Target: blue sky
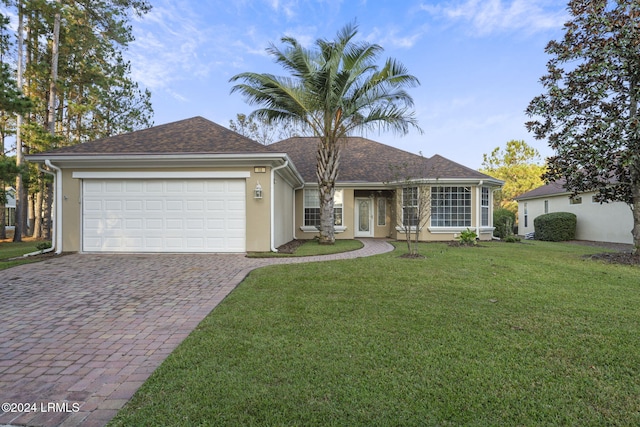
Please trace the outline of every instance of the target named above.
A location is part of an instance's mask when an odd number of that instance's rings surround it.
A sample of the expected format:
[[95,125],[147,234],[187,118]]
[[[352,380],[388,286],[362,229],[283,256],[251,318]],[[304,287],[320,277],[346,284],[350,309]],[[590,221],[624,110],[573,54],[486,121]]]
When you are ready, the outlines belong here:
[[370,133],[363,136],[415,153],[421,152],[428,157],[438,154],[475,169],[481,166],[483,153],[488,153],[512,139],[522,139],[539,150],[543,157],[553,154],[544,141],[537,141],[523,127],[527,118],[524,111],[531,99],[543,91],[538,79],[544,74],[547,59],[543,49],[549,40],[561,38],[563,23],[567,20],[566,3],[556,0],[352,0],[348,1],[264,0],[204,1],[192,0],[151,0],[154,7],[150,13],[133,21],[135,40],[127,54],[132,63],[133,78],[151,90],[156,125],[199,115],[225,126],[240,113],[250,113],[252,109],[239,94],[230,94],[232,75],[246,71],[285,74],[265,52],[270,42],[278,44],[283,35],[293,36],[309,47],[318,38],[333,38],[337,31],[347,23],[356,21],[359,28],[358,37],[384,47],[383,59],[390,56],[402,62],[421,82],[420,86],[409,91],[415,102],[415,111],[423,134],[413,131],[402,137],[391,134]]

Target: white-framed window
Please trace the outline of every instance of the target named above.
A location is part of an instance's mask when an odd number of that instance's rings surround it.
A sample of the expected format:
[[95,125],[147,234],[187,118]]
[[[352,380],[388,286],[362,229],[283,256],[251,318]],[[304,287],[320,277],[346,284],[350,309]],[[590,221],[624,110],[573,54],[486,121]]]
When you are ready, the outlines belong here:
[[544,200],[544,212],[545,214],[549,213],[549,202],[548,200]]
[[490,210],[489,203],[490,198],[489,195],[489,187],[482,187],[481,190],[481,226],[488,227],[490,222],[489,219]]
[[[320,203],[319,190],[315,189],[304,189],[304,226],[309,227],[320,227]],[[343,190],[339,189],[336,189],[334,195],[334,226],[342,226],[343,222]]]
[[471,187],[466,187],[442,186],[431,187],[431,227],[471,227],[471,214],[472,210],[471,203]]
[[574,196],[570,197],[570,204],[573,205],[578,204],[582,204],[582,197],[580,196]]
[[5,207],[5,226],[15,226],[15,208],[13,207]]
[[528,206],[526,202],[525,201],[523,210],[524,212],[524,227],[528,227]]
[[404,187],[402,190],[402,223],[404,227],[416,227],[418,224],[418,214],[419,192],[419,187]]
[[386,198],[379,197],[377,200],[377,225],[380,226],[385,226],[386,224],[386,210],[387,202]]

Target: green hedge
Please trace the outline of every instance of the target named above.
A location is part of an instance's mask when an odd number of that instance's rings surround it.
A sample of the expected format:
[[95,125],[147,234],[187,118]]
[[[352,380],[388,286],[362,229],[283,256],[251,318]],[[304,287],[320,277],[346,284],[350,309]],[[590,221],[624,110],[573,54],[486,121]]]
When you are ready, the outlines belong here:
[[557,212],[538,216],[534,220],[535,236],[536,240],[551,241],[565,241],[575,239],[577,219],[576,214],[565,212]]
[[507,209],[503,208],[499,208],[494,210],[493,217],[493,222],[495,229],[493,234],[501,239],[505,239],[505,238],[514,234],[513,228],[515,224],[516,218],[515,213]]

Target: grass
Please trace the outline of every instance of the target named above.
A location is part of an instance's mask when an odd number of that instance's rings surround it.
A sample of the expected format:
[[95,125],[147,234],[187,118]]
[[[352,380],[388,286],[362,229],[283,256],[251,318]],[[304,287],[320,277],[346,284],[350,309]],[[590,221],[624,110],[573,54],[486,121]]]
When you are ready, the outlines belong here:
[[42,260],[36,257],[32,257],[13,259],[12,258],[22,257],[22,255],[33,252],[38,251],[37,245],[43,242],[39,241],[26,241],[16,243],[4,241],[6,242],[0,242],[0,270],[6,269],[18,265],[35,262],[40,260]]
[[292,254],[286,253],[260,252],[248,253],[247,256],[253,258],[286,257],[298,257],[305,256],[326,255],[351,251],[359,249],[363,247],[363,244],[357,240],[336,240],[333,245],[321,245],[315,240],[308,240],[296,249]]
[[531,425],[640,425],[640,268],[606,264],[581,257],[599,249],[565,244],[540,242],[513,244],[494,242],[475,247],[454,247],[431,243],[420,248],[426,259],[401,259],[401,250],[378,256],[351,260],[267,267],[253,272],[195,330],[152,375],[110,425],[161,425],[165,426],[222,425],[446,426]]

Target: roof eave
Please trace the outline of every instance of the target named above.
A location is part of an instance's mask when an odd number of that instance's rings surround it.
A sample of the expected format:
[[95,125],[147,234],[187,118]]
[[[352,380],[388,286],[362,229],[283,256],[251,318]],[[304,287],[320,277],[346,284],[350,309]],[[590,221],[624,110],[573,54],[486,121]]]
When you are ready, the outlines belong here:
[[40,163],[48,160],[64,168],[85,168],[89,169],[106,168],[129,168],[133,167],[140,168],[175,167],[231,167],[264,166],[275,167],[287,163],[286,172],[297,185],[302,185],[304,180],[289,157],[286,153],[174,153],[152,154],[76,154],[72,155],[58,154],[54,155],[45,153],[24,156],[28,161]]
[[[504,181],[493,179],[467,178],[424,178],[409,181],[412,183],[421,184],[430,184],[434,185],[443,184],[468,184],[477,185],[482,182],[482,185],[489,185],[499,187],[503,185]],[[407,181],[378,182],[356,181],[338,181],[335,186],[342,187],[383,188],[397,187],[405,184]],[[307,181],[306,185],[310,186],[317,185],[317,182],[311,182]]]

